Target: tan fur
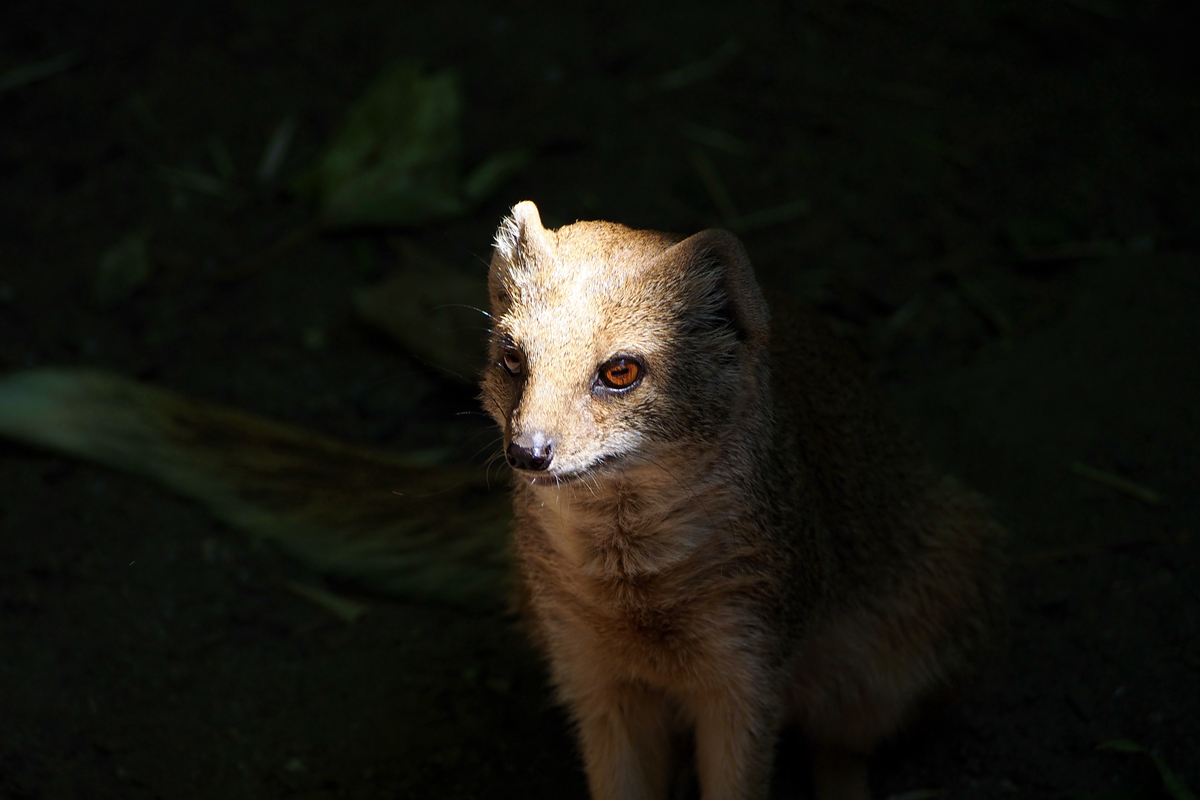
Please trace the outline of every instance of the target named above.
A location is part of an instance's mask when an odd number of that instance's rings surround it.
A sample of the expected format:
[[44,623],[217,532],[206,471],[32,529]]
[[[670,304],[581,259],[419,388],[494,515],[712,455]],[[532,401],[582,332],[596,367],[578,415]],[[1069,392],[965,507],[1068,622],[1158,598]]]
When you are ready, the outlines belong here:
[[[814,777],[821,800],[866,798],[865,755],[912,716],[921,701],[952,686],[981,656],[998,613],[999,530],[978,498],[931,472],[890,419],[864,380],[853,355],[811,312],[779,309],[773,327],[741,244],[731,234],[709,230],[686,239],[592,221],[547,231],[532,202],[517,205],[498,233],[489,284],[495,326],[490,365],[483,374],[483,404],[503,429],[505,448],[553,448],[548,467],[514,470],[514,548],[523,607],[535,639],[548,656],[554,684],[577,724],[591,792],[596,800],[666,798],[680,754],[692,747],[704,800],[764,798],[775,744],[782,725],[798,721],[814,745]],[[596,379],[602,364],[617,356],[635,358],[643,369],[641,383],[624,392],[608,392]],[[520,368],[513,375],[504,365],[506,349]]]

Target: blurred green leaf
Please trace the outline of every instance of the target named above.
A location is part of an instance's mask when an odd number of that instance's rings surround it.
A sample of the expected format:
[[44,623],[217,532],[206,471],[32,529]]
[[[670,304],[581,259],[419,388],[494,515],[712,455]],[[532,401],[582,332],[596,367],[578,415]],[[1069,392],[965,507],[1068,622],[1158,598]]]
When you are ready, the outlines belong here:
[[533,161],[534,153],[531,148],[518,148],[497,153],[484,160],[470,173],[464,182],[463,193],[468,203],[475,204],[494,194],[515,175],[526,168]]
[[118,303],[130,296],[149,280],[153,269],[149,254],[146,236],[140,232],[127,236],[104,252],[100,259],[93,285],[96,302],[100,307],[109,307]]
[[220,197],[227,195],[229,190],[228,184],[220,177],[196,170],[161,166],[157,170],[157,176],[159,180],[170,185],[204,194]]
[[360,319],[390,336],[428,365],[464,382],[473,384],[485,358],[484,349],[490,317],[483,311],[488,301],[484,282],[477,276],[460,272],[409,242],[399,240],[396,244],[401,266],[388,277],[372,286],[359,289],[354,294],[355,309]]
[[1158,755],[1132,741],[1125,739],[1118,739],[1100,744],[1098,749],[1146,755],[1152,760],[1158,771],[1167,794],[1173,800],[1197,800],[1196,795],[1191,792],[1181,780]]
[[66,71],[81,63],[82,58],[74,53],[66,53],[50,59],[10,70],[0,75],[0,94],[35,83],[53,77]]
[[450,70],[427,75],[412,65],[399,64],[384,72],[349,110],[344,123],[312,170],[297,182],[298,190],[313,197],[319,206],[324,228],[368,226],[401,227],[413,226],[462,214],[528,163],[528,157],[505,152],[484,161],[464,185],[461,166],[461,129],[462,101],[457,79]]

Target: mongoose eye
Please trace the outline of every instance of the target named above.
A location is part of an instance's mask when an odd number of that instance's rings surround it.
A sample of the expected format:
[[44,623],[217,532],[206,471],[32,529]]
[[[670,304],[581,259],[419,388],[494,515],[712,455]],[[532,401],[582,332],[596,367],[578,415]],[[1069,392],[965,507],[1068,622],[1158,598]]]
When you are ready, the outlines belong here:
[[511,375],[516,375],[521,373],[523,368],[523,359],[518,349],[510,342],[506,342],[503,347],[502,356],[502,364],[506,371]]
[[599,372],[600,381],[607,387],[614,390],[625,390],[631,388],[639,382],[643,370],[639,362],[631,358],[625,357],[618,357],[602,365]]

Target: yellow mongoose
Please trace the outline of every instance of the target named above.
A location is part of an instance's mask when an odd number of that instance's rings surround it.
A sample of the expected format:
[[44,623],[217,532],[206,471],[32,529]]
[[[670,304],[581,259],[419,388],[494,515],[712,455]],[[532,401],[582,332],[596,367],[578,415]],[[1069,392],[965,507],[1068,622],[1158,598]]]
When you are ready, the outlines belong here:
[[[979,659],[998,611],[999,530],[979,498],[931,472],[897,430],[865,382],[851,351],[810,312],[777,310],[773,326],[741,245],[731,234],[711,230],[686,239],[596,221],[545,231],[533,203],[521,203],[499,230],[490,276],[495,336],[483,381],[483,403],[500,425],[515,477],[514,553],[519,590],[530,626],[550,661],[555,684],[576,718],[594,799],[666,798],[678,756],[692,751],[704,800],[763,798],[777,730],[789,720],[800,723],[814,746],[814,771],[820,800],[867,797],[864,757],[930,696],[946,690]],[[40,369],[0,376],[0,435],[140,473],[201,501],[227,522],[279,544],[318,569],[396,593],[473,606],[495,603],[507,582],[503,503],[498,509],[478,470],[432,466],[402,455],[377,453],[109,374],[73,369]]]
[[544,229],[534,203],[518,204],[497,234],[489,281],[494,329],[489,360],[482,379],[482,403],[502,428],[505,453],[514,474],[514,555],[523,610],[548,661],[558,693],[575,718],[593,800],[666,799],[680,752],[692,751],[703,800],[743,800],[766,797],[775,740],[784,723],[799,722],[814,746],[813,766],[818,798],[868,798],[864,757],[911,716],[921,701],[949,687],[979,658],[998,608],[999,530],[978,498],[933,473],[913,451],[869,390],[851,352],[810,313],[777,314],[773,327],[743,247],[731,233],[709,230],[685,239],[604,222],[580,222],[555,230]]

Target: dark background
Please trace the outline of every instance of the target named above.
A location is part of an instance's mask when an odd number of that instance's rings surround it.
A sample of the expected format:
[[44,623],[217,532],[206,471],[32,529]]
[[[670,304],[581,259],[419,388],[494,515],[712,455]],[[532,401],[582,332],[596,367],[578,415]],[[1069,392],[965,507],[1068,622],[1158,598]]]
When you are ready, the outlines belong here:
[[[1162,793],[1149,759],[1095,749],[1120,736],[1154,749],[1194,788],[1200,785],[1200,549],[1197,539],[1200,186],[1200,104],[1187,59],[1200,28],[1193,3],[1059,0],[872,2],[676,3],[517,4],[360,2],[10,4],[0,21],[0,72],[70,52],[82,59],[71,70],[0,95],[0,367],[95,365],[362,443],[401,449],[451,444],[469,458],[485,440],[472,397],[355,320],[349,291],[386,273],[395,256],[384,232],[322,237],[236,282],[216,277],[306,223],[312,209],[252,180],[271,132],[291,114],[299,126],[281,173],[285,181],[313,160],[348,106],[383,68],[405,57],[461,75],[468,161],[507,147],[536,146],[534,165],[466,218],[405,233],[444,261],[482,276],[496,222],[516,200],[535,199],[550,226],[593,217],[686,233],[723,221],[691,155],[707,157],[740,213],[807,200],[808,213],[743,237],[769,294],[794,293],[818,304],[853,341],[938,463],[992,497],[1012,536],[1010,653],[982,676],[957,711],[923,724],[879,755],[872,774],[877,797],[935,788],[954,798],[1058,797],[1120,791],[1147,798]],[[252,545],[193,505],[140,480],[0,441],[0,798],[584,797],[567,723],[544,692],[542,671],[508,620],[382,597],[352,626],[285,589],[283,580],[314,580],[270,548]],[[97,307],[91,285],[101,253],[133,232],[146,233],[158,272],[140,292],[113,307]],[[237,196],[211,197],[157,180],[162,166],[213,171],[212,142],[226,147],[239,174]],[[1157,489],[1167,499],[1155,507],[1071,473],[1078,461]],[[805,797],[800,744],[789,737],[780,748],[776,796]],[[658,78],[725,49],[737,54],[706,78],[666,91]],[[696,142],[688,125],[719,130],[745,143],[742,153]]]

